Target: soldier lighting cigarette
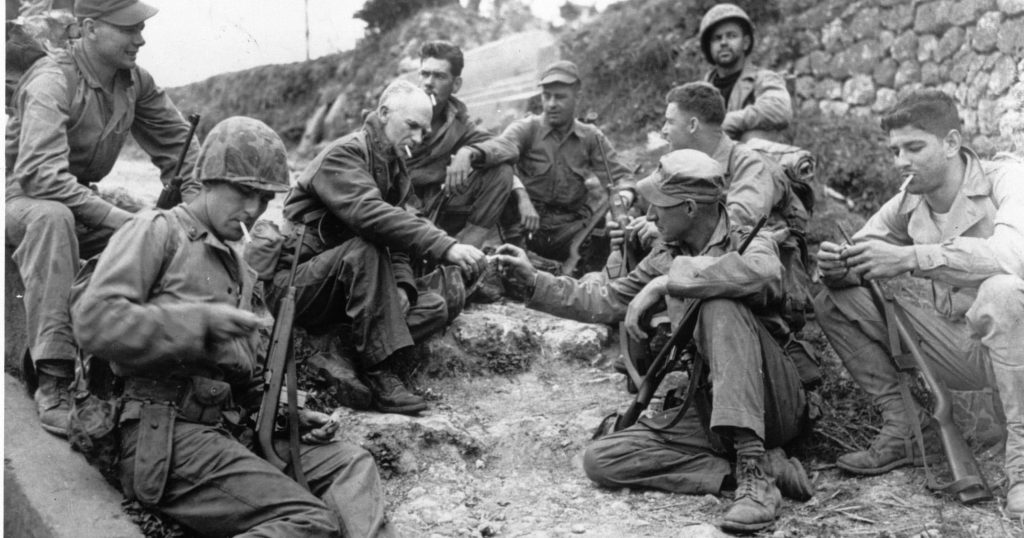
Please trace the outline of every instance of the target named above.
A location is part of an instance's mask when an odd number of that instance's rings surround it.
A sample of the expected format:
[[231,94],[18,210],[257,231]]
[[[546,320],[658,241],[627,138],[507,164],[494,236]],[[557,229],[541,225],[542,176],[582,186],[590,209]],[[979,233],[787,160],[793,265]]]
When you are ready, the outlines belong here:
[[404,145],[406,146],[403,146],[406,154],[408,158],[412,158],[412,154],[410,149],[408,145]]
[[244,222],[240,221],[239,222],[243,234],[243,238],[245,243],[252,243],[252,238]]

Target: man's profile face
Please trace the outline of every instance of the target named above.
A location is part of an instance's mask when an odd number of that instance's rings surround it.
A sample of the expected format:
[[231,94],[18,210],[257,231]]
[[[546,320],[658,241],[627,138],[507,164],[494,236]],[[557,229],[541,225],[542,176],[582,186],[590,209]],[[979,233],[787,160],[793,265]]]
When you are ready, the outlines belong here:
[[140,48],[146,44],[141,34],[145,27],[145,22],[132,26],[121,26],[94,19],[86,19],[92,22],[86,36],[100,60],[106,64],[117,69],[131,69],[136,66],[137,54]]
[[421,59],[420,74],[421,85],[426,93],[434,96],[437,107],[442,107],[447,102],[451,95],[458,91],[461,84],[461,77],[454,77],[451,72],[451,66],[448,60],[430,57]]
[[648,221],[654,223],[662,239],[666,242],[677,242],[681,241],[685,238],[687,230],[691,229],[692,219],[688,210],[688,203],[684,202],[680,202],[679,204],[668,207],[662,207],[651,204],[646,217]]
[[694,133],[690,133],[691,127],[695,120],[694,116],[682,110],[674,103],[669,103],[666,108],[665,115],[665,122],[661,131],[661,136],[669,143],[671,150],[688,149],[693,149],[695,144],[694,137]]
[[544,115],[547,122],[551,127],[558,128],[568,125],[573,121],[578,97],[578,86],[561,83],[551,83],[543,86],[541,95]]
[[398,155],[405,156],[405,148],[413,149],[421,143],[430,131],[430,124],[432,116],[432,107],[427,94],[417,91],[412,93],[397,96],[390,101],[391,108],[383,107],[381,120],[384,124],[384,136],[392,145]]
[[906,182],[905,190],[911,194],[924,195],[941,188],[945,182],[949,157],[958,155],[959,147],[949,141],[949,136],[945,139],[913,126],[906,126],[892,129],[889,134],[889,148],[894,156],[894,163],[902,181]]
[[712,58],[716,66],[727,68],[732,68],[745,58],[745,52],[750,44],[750,37],[745,35],[743,27],[738,22],[727,21],[717,25],[712,31],[710,42],[710,49]]
[[243,235],[241,225],[243,222],[248,229],[252,229],[256,221],[263,213],[274,196],[273,192],[257,190],[243,185],[226,182],[215,182],[203,184],[209,225],[214,235],[223,240],[234,241],[241,239]]

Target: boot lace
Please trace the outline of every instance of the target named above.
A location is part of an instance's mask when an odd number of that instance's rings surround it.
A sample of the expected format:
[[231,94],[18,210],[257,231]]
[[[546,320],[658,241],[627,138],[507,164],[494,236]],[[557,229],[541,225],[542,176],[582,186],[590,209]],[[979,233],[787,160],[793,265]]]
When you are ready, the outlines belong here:
[[760,482],[767,481],[767,476],[756,458],[745,458],[740,460],[738,472],[739,476],[738,485],[735,497],[737,499],[744,497],[756,497],[758,490],[758,485]]

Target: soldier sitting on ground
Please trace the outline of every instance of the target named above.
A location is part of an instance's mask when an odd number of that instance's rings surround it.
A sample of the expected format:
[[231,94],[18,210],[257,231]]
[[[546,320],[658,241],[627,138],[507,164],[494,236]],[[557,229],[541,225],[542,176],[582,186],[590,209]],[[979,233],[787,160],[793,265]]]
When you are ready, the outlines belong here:
[[110,246],[100,257],[88,285],[73,305],[74,331],[84,350],[107,362],[124,381],[121,418],[119,476],[124,493],[204,535],[315,536],[379,536],[391,535],[384,520],[384,499],[378,472],[371,454],[351,443],[333,440],[338,425],[329,425],[325,414],[303,410],[300,416],[305,430],[299,462],[289,460],[287,469],[298,464],[306,473],[310,492],[254,453],[241,440],[253,438],[244,419],[261,398],[251,389],[262,385],[261,365],[257,363],[259,320],[249,306],[255,277],[231,242],[242,238],[244,225],[251,227],[275,194],[288,190],[286,147],[269,127],[253,119],[237,117],[220,122],[209,134],[198,157],[197,174],[203,189],[191,202],[168,211],[146,212],[133,218],[111,237]]
[[[934,309],[924,309],[897,297],[897,301],[921,339],[921,350],[943,383],[953,390],[997,389],[1006,421],[1005,470],[1008,480],[1006,512],[1013,517],[1024,517],[1024,346],[1024,178],[1024,164],[1013,158],[985,162],[962,143],[961,122],[954,99],[939,91],[919,91],[906,96],[881,120],[905,186],[852,237],[854,244],[821,243],[817,261],[827,287],[815,300],[819,323],[848,371],[881,410],[884,425],[868,449],[840,456],[836,465],[852,474],[875,475],[903,466],[941,460],[937,426],[914,400],[906,401],[900,396],[898,373],[891,363],[886,324],[862,279],[890,278],[907,273],[930,280]],[[913,440],[912,416],[918,415],[928,453],[924,455]]]
[[[344,392],[370,391],[371,402],[347,402],[354,406],[370,405],[382,412],[417,413],[427,408],[425,400],[407,389],[394,371],[401,356],[417,342],[442,329],[462,305],[465,293],[442,295],[413,276],[410,259],[425,259],[458,267],[466,276],[473,277],[485,255],[477,248],[457,241],[427,220],[406,209],[412,189],[404,158],[429,135],[432,108],[428,95],[408,81],[398,80],[385,88],[376,111],[369,115],[361,130],[334,141],[309,163],[288,195],[284,207],[288,239],[267,296],[273,306],[285,289],[295,243],[303,226],[307,228],[295,279],[297,324],[311,330],[334,329],[342,322],[348,322],[356,353],[354,360],[358,378],[348,379]],[[455,274],[454,287],[462,286],[462,277]]]
[[522,250],[508,245],[500,247],[497,259],[505,272],[527,289],[527,307],[587,322],[624,323],[635,338],[645,340],[648,334],[640,327],[639,318],[664,299],[676,325],[688,302],[701,301],[695,334],[696,350],[709,362],[710,404],[707,414],[691,407],[679,423],[667,429],[675,410],[667,411],[592,443],[584,455],[584,470],[593,481],[609,487],[645,487],[686,494],[718,494],[735,488],[735,501],[726,512],[721,526],[731,531],[755,531],[773,524],[781,508],[781,494],[804,501],[812,495],[812,486],[798,460],[786,458],[780,446],[794,439],[805,428],[806,400],[796,367],[765,324],[786,324],[777,313],[782,295],[782,270],[775,236],[767,231],[755,237],[742,257],[735,252],[741,236],[731,230],[724,204],[724,170],[713,158],[694,150],[679,150],[662,157],[659,170],[638,184],[638,192],[652,204],[647,217],[657,225],[663,241],[626,276],[606,281],[553,276],[534,269]]

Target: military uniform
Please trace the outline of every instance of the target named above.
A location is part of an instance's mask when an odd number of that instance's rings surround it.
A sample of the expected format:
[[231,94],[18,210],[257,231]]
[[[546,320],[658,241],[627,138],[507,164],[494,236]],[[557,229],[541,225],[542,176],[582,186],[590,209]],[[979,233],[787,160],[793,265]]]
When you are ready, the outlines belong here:
[[[346,320],[351,322],[353,338],[363,370],[382,362],[397,351],[444,327],[448,320],[448,305],[440,294],[428,290],[414,278],[410,260],[417,258],[440,260],[456,240],[404,207],[413,189],[403,163],[383,137],[381,122],[373,112],[360,131],[341,138],[329,145],[304,170],[285,202],[284,214],[293,229],[288,244],[295,245],[299,226],[305,226],[307,231],[295,278],[297,323],[309,327],[323,327]],[[272,303],[278,299],[287,281],[292,248],[287,246],[268,296]],[[405,290],[411,306],[407,314],[402,313],[398,289]]]
[[[593,211],[587,204],[588,191],[584,183],[588,175],[595,174],[604,186],[632,190],[635,184],[629,171],[620,163],[609,141],[598,128],[575,120],[565,134],[547,125],[543,116],[534,116],[515,121],[499,136],[476,146],[482,153],[485,166],[516,159],[515,169],[540,217],[540,228],[527,243],[528,248],[545,257],[563,261],[568,255],[572,238],[585,227]],[[607,156],[611,178],[606,171],[603,155]]]
[[[779,133],[788,127],[793,118],[792,102],[783,77],[776,72],[747,63],[742,70],[729,95],[724,97],[727,112],[722,124],[723,131],[731,138],[744,141],[752,137],[779,141]],[[714,81],[716,72],[712,70],[707,73],[704,80],[710,82]]]
[[[81,258],[87,258],[101,251],[114,230],[131,217],[129,213],[102,199],[92,185],[108,175],[130,133],[151,158],[165,181],[170,180],[190,127],[146,70],[138,67],[117,72],[112,92],[104,90],[79,42],[72,49],[39,60],[24,76],[16,92],[6,132],[6,243],[14,248],[14,258],[25,285],[25,303],[30,351],[34,360],[74,360],[76,350],[68,316],[68,295]],[[198,183],[189,181],[183,188],[184,200],[190,200],[198,190]],[[181,172],[190,176],[196,149],[194,144]]]
[[[978,390],[989,386],[997,388],[1007,422],[1005,468],[1011,484],[1024,483],[1024,395],[1024,324],[1024,204],[1024,165],[1013,159],[982,161],[971,149],[961,150],[966,166],[964,180],[948,213],[936,216],[920,196],[903,192],[888,201],[853,237],[854,241],[878,240],[895,245],[913,245],[920,268],[913,276],[930,279],[934,311],[897,299],[914,328],[920,334],[922,351],[942,381],[953,390]],[[894,425],[907,426],[907,417],[890,415],[887,411],[893,403],[900,404],[897,375],[889,359],[887,330],[867,288],[849,278],[831,283],[816,299],[817,319],[846,368],[882,409],[887,422],[881,433],[902,438],[907,432],[893,430]]]
[[[375,536],[385,530],[383,493],[372,456],[354,444],[338,441],[318,445],[302,443],[299,462],[288,461],[288,466],[301,465],[311,486],[309,492],[242,444],[252,436],[245,418],[258,406],[263,372],[258,360],[259,335],[255,332],[225,340],[214,339],[211,328],[212,305],[227,305],[249,312],[256,275],[237,249],[223,242],[188,206],[137,215],[113,235],[110,248],[101,255],[87,286],[79,291],[73,306],[74,331],[84,350],[110,363],[112,371],[123,379],[119,474],[124,493],[206,535],[299,536],[337,536],[342,528],[347,536]],[[232,117],[211,130],[199,159],[202,176],[266,191],[287,189],[287,166],[284,146],[267,126],[258,124],[264,134],[252,135],[254,120]],[[203,157],[232,142],[243,149],[221,157]],[[254,165],[271,152],[279,158],[270,166]],[[251,136],[272,137],[277,143],[269,147]],[[287,441],[280,440],[278,452],[286,455]]]
[[[430,139],[413,151],[413,156],[407,162],[410,179],[421,209],[432,207],[445,182],[447,169],[453,155],[463,147],[474,145],[492,138],[491,134],[478,128],[470,121],[466,106],[452,95],[449,99],[444,124],[430,135]],[[474,245],[483,241],[482,232],[495,228],[505,208],[512,189],[513,174],[511,166],[506,163],[497,163],[492,166],[475,168],[468,180],[468,188],[465,192],[449,197],[438,216],[438,224],[451,235],[455,235],[468,226],[477,229]]]

